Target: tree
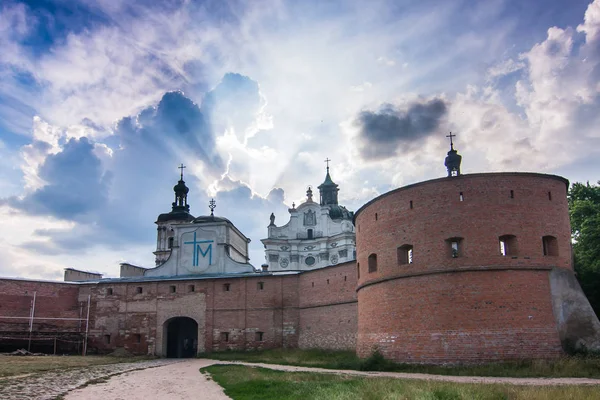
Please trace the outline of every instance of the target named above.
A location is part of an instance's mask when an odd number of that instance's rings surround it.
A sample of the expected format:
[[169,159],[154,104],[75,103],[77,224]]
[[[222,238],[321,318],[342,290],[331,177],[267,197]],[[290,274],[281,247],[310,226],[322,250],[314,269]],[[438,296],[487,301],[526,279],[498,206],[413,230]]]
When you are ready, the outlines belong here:
[[568,198],[572,231],[575,270],[578,279],[596,314],[600,316],[600,186],[587,184],[574,183],[570,189]]

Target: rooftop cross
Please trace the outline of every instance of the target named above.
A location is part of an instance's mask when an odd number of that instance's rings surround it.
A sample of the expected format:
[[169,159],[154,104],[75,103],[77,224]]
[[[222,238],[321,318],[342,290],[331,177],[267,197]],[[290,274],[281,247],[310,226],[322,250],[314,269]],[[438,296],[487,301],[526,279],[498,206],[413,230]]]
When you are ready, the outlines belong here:
[[332,161],[328,158],[327,157],[325,161],[327,165],[327,173],[329,170],[329,162]]
[[451,131],[449,135],[447,135],[445,136],[450,138],[451,148],[452,150],[453,148],[453,142],[452,138],[457,136],[455,135],[453,135]]
[[213,197],[209,202],[209,208],[211,211],[211,216],[214,216],[214,210],[216,207],[216,202]]
[[183,169],[187,167],[182,164],[177,168],[181,170],[181,178],[179,179],[183,180]]

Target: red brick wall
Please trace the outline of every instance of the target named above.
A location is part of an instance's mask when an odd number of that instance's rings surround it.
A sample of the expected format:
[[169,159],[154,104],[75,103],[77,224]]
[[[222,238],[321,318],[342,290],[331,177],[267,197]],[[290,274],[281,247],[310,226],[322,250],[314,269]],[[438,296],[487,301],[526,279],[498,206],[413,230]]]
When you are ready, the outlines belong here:
[[[460,361],[464,360],[548,356],[560,354],[557,339],[550,341],[555,323],[551,312],[547,270],[554,266],[572,269],[566,180],[549,175],[516,173],[466,175],[423,182],[390,192],[368,203],[357,212],[357,260],[360,266],[359,293],[358,351],[361,356],[369,355],[374,345],[379,345],[387,356],[403,361]],[[499,307],[508,300],[501,291],[491,290],[495,285],[511,293],[518,282],[522,282],[523,303],[512,303],[511,313],[529,313],[529,301],[538,309],[550,310],[543,317],[543,326],[528,332],[530,319],[504,329],[494,321],[502,321],[506,309],[487,308],[487,318],[475,308],[462,309],[454,302],[459,301],[479,308],[482,293],[486,293],[486,299]],[[517,250],[515,255],[501,256],[499,249],[499,237],[511,234],[517,237]],[[559,256],[544,256],[542,249],[542,236],[556,236]],[[413,246],[413,264],[399,265],[397,248],[407,244]],[[459,257],[453,259],[448,239],[460,237]],[[475,321],[479,330],[470,330],[468,336],[458,329],[457,321],[466,326]],[[368,272],[368,256],[377,254],[377,271]],[[478,284],[467,291],[462,290],[476,275]],[[448,273],[459,270],[484,270],[488,272]],[[407,334],[411,336],[408,342],[394,336]],[[446,288],[444,293],[436,295],[439,284]],[[425,324],[420,318],[425,315],[432,315]],[[543,271],[524,271],[536,267]],[[508,268],[513,271],[496,272]]]
[[387,357],[404,362],[438,363],[447,362],[478,362],[530,358],[550,358],[560,356],[562,352],[551,305],[548,271],[508,271],[457,272],[391,280],[362,288],[359,292],[358,325],[358,354],[362,357],[369,356],[376,347]]
[[[79,289],[77,285],[59,283],[5,279],[1,279],[0,284],[0,316],[9,317],[29,317],[34,293],[36,291],[35,318],[45,317],[58,318],[80,318],[80,304],[78,300]],[[33,332],[43,331],[48,332],[60,331],[77,332],[79,325],[78,321],[67,321],[35,319],[33,326]],[[29,319],[16,319],[0,318],[0,331],[20,331],[24,332],[29,330]]]
[[300,335],[298,344],[300,348],[346,349],[353,350],[356,344],[357,320],[357,300],[356,291],[357,279],[355,261],[303,273],[299,278],[299,303],[300,307],[299,318]]

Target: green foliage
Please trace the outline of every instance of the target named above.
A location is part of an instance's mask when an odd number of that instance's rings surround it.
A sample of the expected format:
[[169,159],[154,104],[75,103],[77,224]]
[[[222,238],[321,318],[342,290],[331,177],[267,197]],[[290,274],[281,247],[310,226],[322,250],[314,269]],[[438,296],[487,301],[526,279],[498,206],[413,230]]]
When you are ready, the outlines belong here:
[[592,185],[588,183],[584,184],[580,183],[573,183],[569,193],[569,206],[572,230],[575,267],[578,279],[596,314],[600,316],[600,186]]
[[224,388],[225,394],[236,400],[268,400],[272,399],[281,400],[303,399],[342,400],[416,399],[423,400],[497,400],[504,399],[527,400],[564,399],[590,400],[600,398],[600,386],[530,386],[487,384],[472,384],[386,378],[364,377],[334,374],[322,374],[302,372],[288,372],[234,365],[214,365],[201,369],[201,372],[210,374],[214,380]]

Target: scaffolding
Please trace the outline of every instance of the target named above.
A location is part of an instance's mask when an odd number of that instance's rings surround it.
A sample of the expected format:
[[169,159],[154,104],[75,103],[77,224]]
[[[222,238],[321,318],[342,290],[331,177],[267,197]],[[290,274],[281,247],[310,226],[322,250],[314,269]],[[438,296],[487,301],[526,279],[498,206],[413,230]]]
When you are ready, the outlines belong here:
[[[87,346],[89,330],[89,319],[90,313],[91,295],[88,295],[86,317],[83,319],[83,302],[80,303],[80,307],[79,318],[44,317],[35,315],[37,295],[37,291],[34,291],[30,307],[29,316],[6,316],[0,315],[0,321],[5,320],[28,320],[28,327],[27,331],[0,331],[0,343],[4,341],[13,341],[13,343],[27,343],[27,351],[31,352],[32,343],[48,343],[45,347],[52,346],[53,350],[53,354],[56,354],[60,343],[77,344],[77,354],[80,350],[84,357],[87,353]],[[78,321],[78,327],[76,332],[70,331],[58,331],[42,332],[33,330],[35,321]],[[82,333],[82,325],[85,320],[85,331]]]

